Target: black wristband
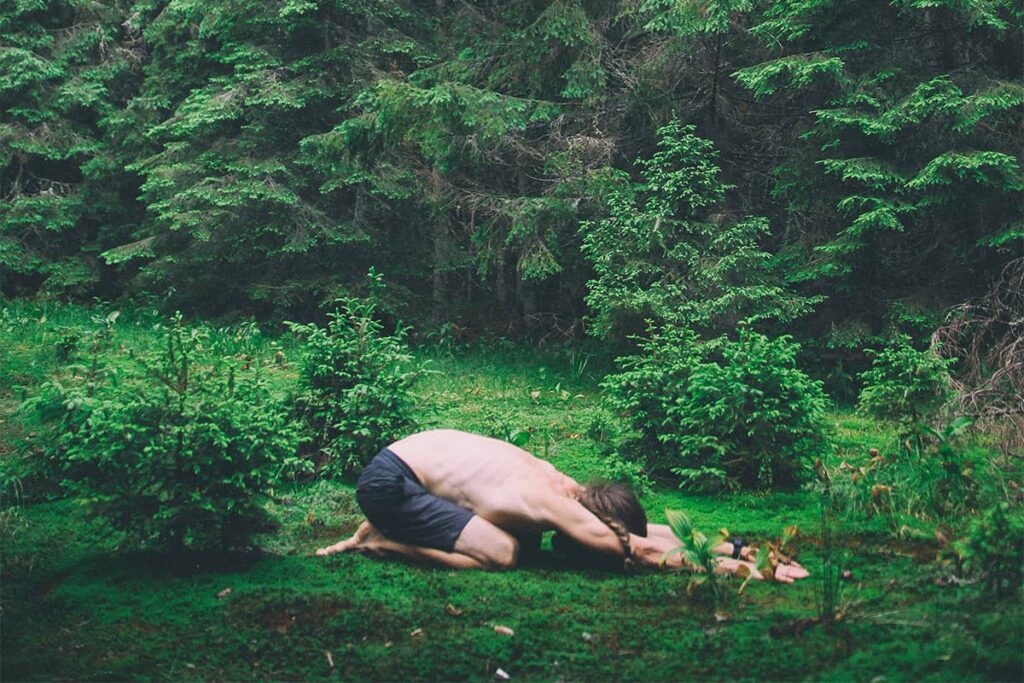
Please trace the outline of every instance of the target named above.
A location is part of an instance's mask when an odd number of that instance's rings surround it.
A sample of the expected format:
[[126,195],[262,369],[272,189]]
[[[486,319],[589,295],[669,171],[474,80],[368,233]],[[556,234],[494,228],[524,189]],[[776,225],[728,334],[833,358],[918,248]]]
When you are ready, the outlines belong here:
[[731,555],[733,559],[740,559],[741,552],[743,548],[747,545],[745,541],[741,538],[733,538],[731,542],[733,546],[732,554]]

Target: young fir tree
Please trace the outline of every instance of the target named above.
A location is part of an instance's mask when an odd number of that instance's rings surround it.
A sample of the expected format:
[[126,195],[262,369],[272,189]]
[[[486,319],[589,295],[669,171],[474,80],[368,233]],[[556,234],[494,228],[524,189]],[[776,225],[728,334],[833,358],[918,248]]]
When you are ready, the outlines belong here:
[[720,180],[713,143],[694,134],[694,128],[674,120],[659,130],[658,151],[649,159],[638,159],[641,182],[634,185],[623,172],[611,172],[612,186],[608,196],[608,218],[583,224],[583,251],[592,263],[597,277],[589,283],[588,303],[595,313],[593,330],[598,334],[621,336],[640,331],[645,322],[692,329],[708,339],[730,333],[739,325],[785,323],[809,311],[815,300],[801,297],[782,285],[772,266],[772,257],[758,245],[768,231],[767,219],[759,217],[733,218],[720,210],[730,186]]

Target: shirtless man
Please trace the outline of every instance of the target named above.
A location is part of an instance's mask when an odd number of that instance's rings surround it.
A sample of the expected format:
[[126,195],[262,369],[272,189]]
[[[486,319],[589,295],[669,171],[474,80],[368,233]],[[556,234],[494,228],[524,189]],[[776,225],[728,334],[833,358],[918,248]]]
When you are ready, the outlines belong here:
[[[434,430],[411,435],[382,450],[365,469],[357,485],[356,497],[367,519],[352,537],[317,551],[317,555],[356,551],[382,557],[397,557],[461,569],[507,569],[516,566],[522,537],[538,538],[542,532],[555,529],[583,547],[620,557],[628,555],[642,565],[660,566],[665,552],[679,544],[666,525],[650,525],[634,496],[606,514],[592,500],[588,490],[550,464],[505,441],[454,430]],[[722,557],[718,571],[734,574],[743,564],[760,578],[751,563]],[[775,574],[778,580],[786,582],[808,575],[799,565]],[[728,555],[733,551],[731,544],[723,544],[717,550]],[[681,558],[676,555],[668,564],[681,565]],[[579,501],[588,501],[590,509]]]

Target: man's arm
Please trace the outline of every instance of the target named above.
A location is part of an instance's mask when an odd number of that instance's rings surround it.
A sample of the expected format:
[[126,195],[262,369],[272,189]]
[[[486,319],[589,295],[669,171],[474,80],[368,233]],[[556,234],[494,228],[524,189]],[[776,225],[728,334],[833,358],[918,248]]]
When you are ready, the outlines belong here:
[[[546,524],[566,534],[579,543],[595,550],[624,557],[625,551],[617,534],[579,502],[568,498],[552,497],[537,506]],[[676,553],[666,558],[665,553],[680,545],[678,540],[665,534],[654,533],[647,537],[641,537],[634,534],[629,534],[629,544],[632,558],[639,564],[656,567],[676,567],[687,566],[680,554]],[[743,566],[755,579],[764,579],[753,563],[719,556],[716,574],[738,574]],[[799,566],[780,565],[776,570],[775,580],[786,583],[808,576],[806,570]]]
[[[546,525],[564,533],[580,544],[593,549],[622,557],[626,554],[622,542],[614,531],[579,502],[571,498],[552,496],[537,506]],[[629,545],[631,558],[639,564],[652,567],[673,566],[677,567],[683,564],[681,556],[677,555],[664,559],[665,553],[678,545],[678,541],[661,534],[652,534],[647,537],[629,534]]]
[[[538,504],[536,509],[544,525],[564,533],[578,543],[594,550],[620,556],[625,556],[625,550],[617,534],[584,506],[574,499],[553,495],[547,497]],[[633,539],[638,537],[630,534],[630,547],[633,548]]]

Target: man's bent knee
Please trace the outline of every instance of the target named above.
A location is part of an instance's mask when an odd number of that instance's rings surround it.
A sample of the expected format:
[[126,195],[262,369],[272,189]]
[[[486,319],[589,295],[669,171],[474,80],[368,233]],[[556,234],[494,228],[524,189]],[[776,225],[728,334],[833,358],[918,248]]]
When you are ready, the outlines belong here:
[[494,556],[491,561],[489,568],[493,570],[500,571],[508,570],[513,568],[517,565],[520,551],[520,544],[514,537],[508,536],[499,546],[494,549]]
[[492,570],[502,570],[514,567],[518,561],[519,545],[513,536],[480,517],[474,516],[462,531],[455,544],[454,551],[458,553],[470,556],[478,561],[485,567]]

